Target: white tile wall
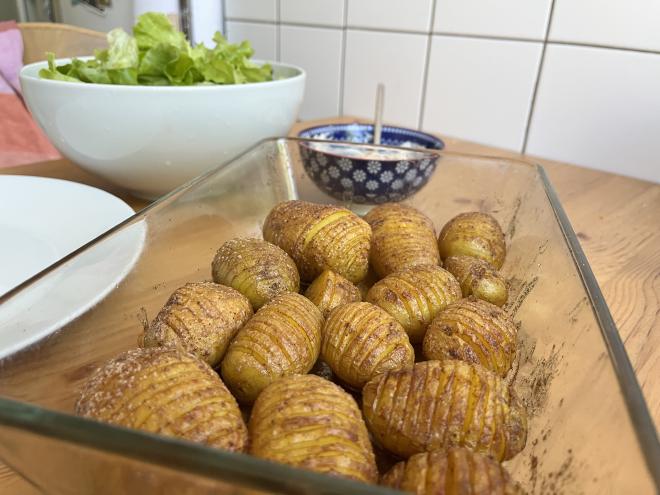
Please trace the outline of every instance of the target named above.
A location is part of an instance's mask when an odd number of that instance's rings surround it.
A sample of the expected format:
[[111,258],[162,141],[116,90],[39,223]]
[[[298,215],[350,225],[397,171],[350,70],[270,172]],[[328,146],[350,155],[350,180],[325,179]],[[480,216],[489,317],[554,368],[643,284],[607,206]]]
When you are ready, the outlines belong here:
[[348,6],[347,23],[349,27],[363,27],[410,31],[426,32],[430,31],[431,21],[432,0],[407,0],[403,2],[399,0],[348,0]]
[[552,0],[437,0],[435,9],[434,32],[463,34],[486,35],[510,38],[519,38],[539,40],[544,40]]
[[375,97],[377,84],[381,82],[385,84],[384,120],[412,127],[417,127],[421,100],[427,36],[415,34],[384,33],[368,31],[348,30],[347,34],[344,82],[344,98],[343,113],[364,117],[373,117]]
[[275,61],[277,57],[277,29],[276,25],[251,23],[234,21],[226,21],[227,39],[234,44],[245,40],[249,40],[255,52],[254,57],[258,59]]
[[531,125],[527,152],[533,154],[660,182],[660,66],[660,55],[615,50],[555,45],[550,45],[547,49],[543,73],[538,92],[535,110]]
[[277,13],[276,0],[225,0],[225,14],[227,18],[231,18],[251,20],[269,21],[274,22],[277,20]]
[[342,27],[344,20],[344,0],[280,0],[280,18],[283,23],[300,23]]
[[660,0],[556,0],[554,10],[550,36],[552,40],[586,43],[618,47],[625,47],[660,51]]
[[281,61],[290,63],[304,67],[307,72],[307,77],[304,101],[300,113],[300,119],[311,119],[336,116],[340,110],[339,100],[340,96],[340,79],[341,65],[342,31],[335,29],[313,28],[300,27],[281,25]]

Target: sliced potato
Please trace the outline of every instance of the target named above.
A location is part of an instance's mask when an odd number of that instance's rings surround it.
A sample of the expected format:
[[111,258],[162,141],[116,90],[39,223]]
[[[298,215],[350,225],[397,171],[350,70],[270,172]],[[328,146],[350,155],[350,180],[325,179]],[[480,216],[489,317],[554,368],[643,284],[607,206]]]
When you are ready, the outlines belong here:
[[349,281],[343,277],[330,270],[324,270],[312,283],[305,292],[305,296],[319,308],[325,319],[334,308],[348,303],[361,301],[361,295],[359,289]]
[[489,263],[481,259],[463,255],[448,257],[445,261],[445,268],[454,275],[459,282],[461,286],[463,296],[467,297],[471,295],[500,307],[506,303],[508,296],[508,291],[506,282],[497,270]]
[[450,256],[465,255],[485,260],[497,269],[501,268],[505,258],[506,250],[504,235],[498,222],[489,214],[478,212],[461,213],[453,218],[444,226],[439,235],[438,242],[441,257],[444,260]]

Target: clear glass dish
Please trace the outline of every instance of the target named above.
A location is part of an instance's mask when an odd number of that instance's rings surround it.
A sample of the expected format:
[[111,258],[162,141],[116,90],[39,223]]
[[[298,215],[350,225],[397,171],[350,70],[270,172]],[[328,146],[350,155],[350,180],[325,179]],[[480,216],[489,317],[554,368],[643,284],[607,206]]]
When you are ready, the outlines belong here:
[[[236,159],[178,189],[0,299],[0,331],[30,331],[51,321],[68,322],[58,331],[0,362],[0,459],[46,493],[273,493],[378,494],[389,490],[269,463],[252,457],[82,419],[71,414],[80,385],[104,361],[137,344],[143,316],[153,317],[172,292],[185,282],[209,279],[213,253],[225,240],[238,235],[259,235],[264,216],[279,201],[295,198],[332,203],[303,172],[297,139],[266,140]],[[531,493],[655,493],[660,485],[660,448],[658,438],[615,325],[573,231],[542,169],[524,162],[451,153],[421,152],[438,154],[438,166],[427,186],[406,201],[424,211],[439,229],[451,216],[463,211],[480,210],[492,213],[505,228],[509,250],[503,270],[512,286],[508,310],[520,324],[521,358],[516,387],[531,411],[527,448],[507,465],[515,478]],[[123,280],[85,312],[76,307],[76,286],[61,280],[86,280],[97,276],[99,269],[125,271]]]

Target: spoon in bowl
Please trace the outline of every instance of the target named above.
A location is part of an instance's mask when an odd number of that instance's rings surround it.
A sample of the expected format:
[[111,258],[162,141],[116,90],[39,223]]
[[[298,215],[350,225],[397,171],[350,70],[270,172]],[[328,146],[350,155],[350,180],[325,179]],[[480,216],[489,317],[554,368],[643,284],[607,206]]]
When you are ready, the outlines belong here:
[[376,99],[375,106],[375,116],[373,142],[376,146],[381,144],[382,125],[382,121],[384,104],[384,98],[385,88],[383,83],[379,83],[377,87]]

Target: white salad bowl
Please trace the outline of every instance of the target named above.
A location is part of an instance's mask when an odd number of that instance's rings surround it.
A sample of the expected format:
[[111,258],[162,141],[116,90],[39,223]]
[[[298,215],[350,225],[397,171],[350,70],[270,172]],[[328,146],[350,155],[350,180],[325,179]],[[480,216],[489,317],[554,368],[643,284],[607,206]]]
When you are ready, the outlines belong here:
[[[32,115],[57,149],[66,157],[83,168],[129,190],[139,196],[152,199],[227,161],[264,138],[285,135],[295,121],[303,98],[306,74],[303,69],[291,65],[269,62],[273,68],[273,81],[232,85],[162,86],[130,86],[67,82],[39,78],[39,70],[48,66],[46,61],[26,65],[19,74],[24,98]],[[59,59],[55,65],[66,64],[70,59]]]

